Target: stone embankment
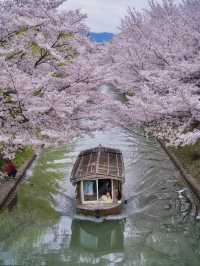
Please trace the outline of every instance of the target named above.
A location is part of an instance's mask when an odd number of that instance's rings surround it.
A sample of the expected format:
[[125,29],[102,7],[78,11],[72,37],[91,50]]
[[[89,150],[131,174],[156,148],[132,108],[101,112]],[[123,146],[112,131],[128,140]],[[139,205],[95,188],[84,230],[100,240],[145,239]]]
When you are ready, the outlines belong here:
[[17,197],[17,193],[19,189],[21,184],[23,181],[27,171],[31,166],[34,161],[40,153],[43,147],[43,146],[38,147],[33,149],[34,151],[33,155],[22,165],[18,171],[15,179],[11,180],[8,181],[2,184],[0,184],[0,210],[5,210],[3,209],[10,208],[13,204],[13,202],[15,202]]
[[[176,153],[177,152],[173,152],[173,150],[165,146],[162,142],[158,140],[158,141],[169,157],[181,174],[184,180],[188,185],[191,189],[198,199],[200,202],[200,178],[196,177],[198,176],[193,176],[192,171],[190,171],[190,168],[185,164],[182,161]],[[187,163],[190,164],[190,162]]]

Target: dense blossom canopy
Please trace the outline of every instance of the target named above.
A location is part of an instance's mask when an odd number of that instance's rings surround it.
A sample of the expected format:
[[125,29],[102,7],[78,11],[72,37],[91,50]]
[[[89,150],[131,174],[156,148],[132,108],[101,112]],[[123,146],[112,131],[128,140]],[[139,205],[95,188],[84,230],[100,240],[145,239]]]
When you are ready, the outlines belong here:
[[[199,66],[200,56],[200,0],[185,0],[179,5],[172,0],[163,0],[161,4],[150,0],[149,10],[138,12],[130,7],[126,17],[122,20],[120,33],[116,35],[111,43],[102,45],[92,44],[88,38],[88,29],[85,23],[86,16],[77,11],[63,10],[59,8],[65,0],[6,0],[0,2],[0,100],[0,149],[4,156],[10,156],[17,148],[17,144],[26,144],[66,142],[81,133],[103,127],[107,124],[129,126],[136,124],[141,125],[149,132],[170,144],[181,145],[195,143],[200,137],[200,70]],[[113,96],[105,93],[99,88],[103,83],[112,84],[128,98],[126,104],[115,100]]]
[[66,142],[78,134],[82,130],[88,129],[88,125],[84,126],[81,122],[81,118],[91,118],[96,113],[96,119],[99,114],[96,109],[103,100],[97,89],[100,84],[99,74],[100,68],[96,68],[98,59],[96,46],[87,39],[88,31],[84,21],[86,17],[78,11],[63,11],[58,8],[64,1],[60,0],[8,0],[4,1],[0,1],[0,65],[1,70],[0,75],[0,142],[6,155],[10,155],[16,143],[31,144],[45,142],[53,142],[61,140]]
[[110,67],[110,81],[122,91],[128,94],[129,103],[126,108],[121,109],[121,116],[127,124],[137,123],[144,126],[148,132],[152,133],[157,137],[162,139],[168,143],[178,145],[182,145],[194,143],[200,138],[200,70],[199,66],[200,58],[200,0],[185,0],[179,5],[171,0],[163,0],[161,4],[150,0],[149,9],[143,12],[138,12],[133,9],[129,9],[127,15],[123,20],[121,26],[121,31],[109,45],[105,61]]

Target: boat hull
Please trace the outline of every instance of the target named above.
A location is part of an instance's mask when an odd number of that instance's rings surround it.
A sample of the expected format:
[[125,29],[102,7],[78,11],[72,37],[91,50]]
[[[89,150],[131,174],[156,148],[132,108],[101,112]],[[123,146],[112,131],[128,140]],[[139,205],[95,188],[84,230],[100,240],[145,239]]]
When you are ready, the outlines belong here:
[[79,214],[87,215],[92,216],[99,217],[112,215],[116,215],[121,213],[122,207],[122,203],[117,203],[119,204],[110,204],[106,206],[107,205],[98,205],[78,204],[76,207],[76,212]]

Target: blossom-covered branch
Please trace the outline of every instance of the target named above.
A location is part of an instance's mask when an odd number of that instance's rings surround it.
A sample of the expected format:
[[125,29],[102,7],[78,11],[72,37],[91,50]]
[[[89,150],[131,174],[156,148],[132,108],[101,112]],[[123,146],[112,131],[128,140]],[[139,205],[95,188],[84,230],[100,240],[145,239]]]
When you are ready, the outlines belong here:
[[196,0],[191,1],[189,0],[184,1],[180,4],[176,4],[173,0],[163,0],[161,4],[151,0],[148,10],[140,12],[130,8],[121,25],[121,31],[108,46],[105,61],[109,66],[110,70],[110,82],[114,84],[117,88],[128,95],[129,102],[126,108],[121,109],[121,119],[124,115],[127,124],[137,123],[144,126],[148,132],[152,133],[157,137],[171,144],[180,145],[195,143],[200,137],[200,71],[199,67],[200,53],[200,23],[199,19],[200,11],[200,1]]
[[[59,7],[65,1],[59,0],[39,0],[35,1],[27,0],[8,0],[0,2],[0,65],[1,69],[0,76],[0,143],[21,143],[26,144],[46,142],[50,143],[62,141],[66,142],[78,134],[83,127],[78,117],[82,116],[84,106],[91,105],[90,111],[87,115],[88,119],[95,116],[96,110],[103,100],[97,89],[101,82],[97,65],[98,57],[96,53],[95,45],[90,43],[87,37],[88,33],[88,29],[85,25],[85,20],[86,16],[77,11],[68,11],[60,10]],[[89,108],[85,108],[86,112]]]

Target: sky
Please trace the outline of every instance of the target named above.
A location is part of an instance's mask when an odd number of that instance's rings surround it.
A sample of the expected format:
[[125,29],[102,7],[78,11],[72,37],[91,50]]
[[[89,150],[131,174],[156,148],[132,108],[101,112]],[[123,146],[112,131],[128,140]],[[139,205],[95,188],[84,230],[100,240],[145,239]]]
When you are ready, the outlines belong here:
[[148,0],[69,0],[63,5],[62,9],[81,9],[83,13],[87,13],[88,17],[87,22],[91,32],[109,32],[116,33],[120,24],[121,19],[126,13],[128,7],[134,7],[140,10],[140,9],[148,7]]
[[[87,22],[91,32],[108,32],[117,33],[120,25],[121,18],[123,18],[127,11],[128,7],[133,7],[137,10],[148,8],[148,0],[68,0],[63,4],[62,8],[71,10],[76,9],[81,9],[82,13],[86,13],[88,16]],[[176,4],[182,0],[174,0]],[[155,0],[160,2],[163,0]]]

